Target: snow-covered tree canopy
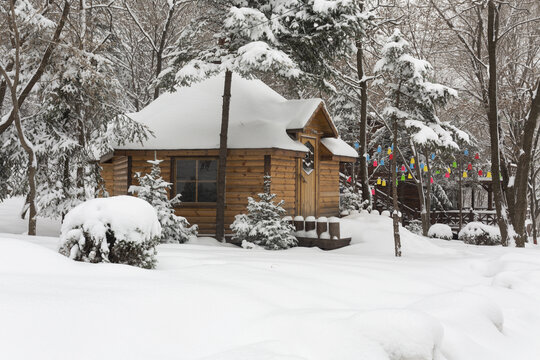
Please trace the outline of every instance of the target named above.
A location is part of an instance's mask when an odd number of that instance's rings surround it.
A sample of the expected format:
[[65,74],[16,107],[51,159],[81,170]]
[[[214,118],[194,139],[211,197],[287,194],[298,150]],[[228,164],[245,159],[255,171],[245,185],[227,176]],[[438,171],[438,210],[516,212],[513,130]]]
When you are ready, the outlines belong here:
[[185,85],[205,78],[212,74],[228,70],[250,77],[255,72],[269,72],[287,78],[297,78],[302,75],[315,74],[322,75],[328,65],[327,61],[345,51],[354,42],[354,35],[362,30],[363,21],[367,16],[359,10],[358,2],[345,0],[329,1],[316,0],[278,1],[255,1],[222,0],[210,2],[204,15],[196,19],[180,40],[175,65],[162,72],[163,81],[170,87],[178,84]]
[[411,49],[409,44],[397,28],[388,39],[382,50],[382,58],[375,64],[374,72],[378,77],[373,84],[385,84],[387,104],[383,111],[383,116],[388,119],[395,119],[403,126],[414,144],[424,146],[432,146],[459,149],[454,137],[456,136],[463,140],[467,139],[468,135],[445,122],[440,121],[436,114],[436,105],[443,106],[452,98],[457,96],[457,91],[444,85],[430,82],[428,78],[432,75],[433,69],[429,62],[411,56]]

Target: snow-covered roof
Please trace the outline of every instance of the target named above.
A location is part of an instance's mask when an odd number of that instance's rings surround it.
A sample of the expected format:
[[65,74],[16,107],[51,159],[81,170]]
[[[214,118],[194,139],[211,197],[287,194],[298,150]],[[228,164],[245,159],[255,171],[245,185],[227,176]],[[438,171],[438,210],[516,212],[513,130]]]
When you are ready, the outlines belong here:
[[346,142],[341,139],[337,138],[333,138],[327,137],[329,138],[322,138],[321,141],[324,146],[333,154],[337,156],[353,157],[354,158],[358,157],[357,151],[346,143]]
[[[224,75],[219,75],[188,87],[180,87],[176,92],[164,94],[140,111],[128,115],[133,119],[148,126],[154,134],[144,144],[130,143],[116,147],[120,149],[218,149],[221,121]],[[249,80],[233,74],[228,137],[228,147],[237,149],[252,148],[275,148],[306,152],[307,148],[287,134],[287,130],[304,128],[319,106],[324,102],[320,99],[287,100],[261,81],[256,79]]]

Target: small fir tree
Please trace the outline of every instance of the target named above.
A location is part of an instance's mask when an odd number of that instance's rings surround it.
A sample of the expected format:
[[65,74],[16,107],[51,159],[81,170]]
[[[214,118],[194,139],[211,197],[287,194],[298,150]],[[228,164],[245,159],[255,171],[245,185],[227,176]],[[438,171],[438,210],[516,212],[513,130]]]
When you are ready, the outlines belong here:
[[355,190],[353,186],[345,185],[340,195],[340,203],[339,201],[340,212],[348,212],[356,210],[362,210],[367,203],[363,203],[361,193]]
[[139,186],[132,186],[128,189],[130,193],[137,193],[137,196],[151,204],[156,210],[159,221],[162,227],[161,240],[162,243],[183,243],[189,240],[189,236],[196,236],[198,231],[197,225],[190,226],[189,222],[183,217],[175,215],[174,210],[174,206],[180,203],[180,194],[169,200],[167,194],[170,188],[171,184],[163,180],[161,176],[161,170],[159,165],[163,160],[148,160],[152,167],[150,174],[141,175],[141,173],[136,173],[135,177],[139,183]]
[[293,235],[294,227],[282,218],[287,212],[282,206],[284,203],[283,199],[275,205],[274,200],[277,195],[270,192],[271,178],[268,174],[264,178],[264,192],[259,194],[260,201],[255,201],[252,197],[248,197],[247,214],[236,215],[235,221],[231,224],[231,228],[234,234],[233,239],[242,242],[243,246],[246,242],[260,246],[268,250],[273,250],[286,249],[297,245],[297,240]]

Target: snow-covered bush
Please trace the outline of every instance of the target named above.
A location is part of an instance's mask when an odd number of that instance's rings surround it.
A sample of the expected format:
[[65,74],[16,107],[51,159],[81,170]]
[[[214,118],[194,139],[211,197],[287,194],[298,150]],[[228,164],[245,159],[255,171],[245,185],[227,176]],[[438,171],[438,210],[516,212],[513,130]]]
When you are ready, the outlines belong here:
[[147,268],[154,268],[156,261],[156,252],[155,247],[159,242],[161,234],[161,227],[154,208],[145,201],[131,196],[116,196],[116,197],[92,199],[78,205],[66,214],[61,228],[60,245],[59,252],[75,260],[94,263],[107,262],[124,264]]
[[421,220],[415,219],[411,220],[409,222],[405,227],[408,230],[413,233],[418,235],[422,235],[422,224]]
[[339,205],[340,213],[344,213],[356,210],[361,210],[363,207],[362,197],[360,191],[355,191],[353,187],[349,186],[345,186],[340,194],[340,198]]
[[459,239],[464,241],[464,243],[478,245],[497,245],[501,244],[501,237],[499,229],[497,227],[484,224],[480,222],[470,222],[462,228],[458,235]]
[[136,172],[135,177],[139,181],[139,186],[132,186],[128,189],[130,193],[137,193],[138,197],[146,201],[155,208],[162,230],[160,239],[162,243],[183,243],[189,240],[190,237],[197,235],[198,229],[197,225],[190,226],[189,222],[183,217],[175,215],[174,206],[180,203],[180,194],[169,201],[167,194],[169,191],[171,184],[163,180],[161,176],[161,170],[159,165],[163,160],[148,160],[152,167],[150,174],[142,175]]
[[437,223],[431,226],[428,231],[428,237],[433,238],[437,238],[447,240],[452,240],[453,238],[453,234],[452,230],[449,225]]
[[293,236],[294,228],[284,217],[286,211],[282,206],[284,202],[283,199],[275,205],[274,200],[276,194],[270,194],[270,187],[271,181],[270,176],[265,176],[264,187],[264,192],[257,195],[261,199],[257,201],[248,196],[247,214],[236,215],[235,221],[230,225],[234,235],[233,239],[247,245],[255,244],[269,250],[286,249],[297,245],[297,239]]

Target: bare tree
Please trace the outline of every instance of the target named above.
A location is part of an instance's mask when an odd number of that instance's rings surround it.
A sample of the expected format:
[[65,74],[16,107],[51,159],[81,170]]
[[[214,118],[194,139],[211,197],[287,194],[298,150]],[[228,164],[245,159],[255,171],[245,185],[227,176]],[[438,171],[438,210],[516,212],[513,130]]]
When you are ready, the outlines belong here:
[[[28,156],[27,169],[27,176],[29,188],[22,214],[29,210],[29,216],[28,235],[36,235],[36,181],[37,159],[33,144],[25,132],[24,125],[22,121],[21,108],[25,100],[43,74],[59,39],[70,10],[70,6],[67,0],[64,3],[62,14],[58,22],[52,39],[41,57],[38,67],[33,73],[26,85],[22,86],[21,82],[23,75],[26,70],[25,65],[21,59],[24,54],[23,39],[20,34],[19,30],[20,22],[24,22],[15,9],[15,0],[10,0],[7,8],[2,8],[7,20],[11,47],[14,57],[8,61],[8,66],[4,67],[0,62],[0,74],[2,75],[4,87],[9,90],[11,101],[11,110],[6,120],[0,124],[0,134],[6,130],[13,123],[14,123],[20,144]],[[27,14],[25,15],[38,17],[38,14]],[[20,88],[22,88],[22,92],[18,93]]]
[[[532,97],[509,103],[506,99],[511,99],[528,87],[531,91],[536,85],[538,50],[538,38],[533,37],[540,22],[539,5],[529,1],[504,1],[490,0],[486,2],[464,1],[460,2],[428,0],[460,44],[460,52],[465,54],[469,59],[469,71],[471,76],[465,79],[470,86],[466,92],[485,109],[485,117],[489,126],[492,184],[498,222],[504,246],[508,244],[511,223],[516,233],[515,241],[517,246],[524,246],[526,239],[524,229],[527,199],[527,177],[529,172],[531,144],[534,131],[524,131],[527,124],[534,129],[536,125],[536,117],[528,117],[526,121],[520,114],[532,113],[527,108],[535,106]],[[517,53],[510,45],[512,36],[527,39],[519,45],[525,49],[525,54],[520,54],[518,59],[511,59]],[[504,144],[508,140],[513,142],[517,155],[509,154]],[[511,171],[512,164],[516,165],[515,176]],[[501,114],[505,115],[506,124],[501,118]],[[509,128],[510,132],[513,136],[506,136]]]

